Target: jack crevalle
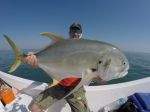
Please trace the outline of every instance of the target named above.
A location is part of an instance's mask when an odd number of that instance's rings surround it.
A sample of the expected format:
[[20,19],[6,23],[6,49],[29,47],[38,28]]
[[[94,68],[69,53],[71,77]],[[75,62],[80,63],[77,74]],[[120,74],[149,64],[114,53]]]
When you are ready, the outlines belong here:
[[[98,77],[99,76],[102,80],[107,81],[125,76],[128,73],[129,65],[128,61],[126,57],[116,46],[100,41],[84,39],[65,39],[58,35],[53,33],[48,32],[44,32],[40,34],[50,37],[53,41],[50,45],[40,51],[34,54],[36,55],[38,60],[39,66],[41,68],[51,77],[59,81],[65,78],[70,77],[74,77],[81,78],[80,82],[67,96],[75,91],[83,85],[88,84],[94,77]],[[13,72],[21,63],[22,58],[26,57],[24,56],[16,46],[14,43],[8,36],[4,35],[4,36],[15,52],[16,58],[15,62],[11,68],[9,72]]]

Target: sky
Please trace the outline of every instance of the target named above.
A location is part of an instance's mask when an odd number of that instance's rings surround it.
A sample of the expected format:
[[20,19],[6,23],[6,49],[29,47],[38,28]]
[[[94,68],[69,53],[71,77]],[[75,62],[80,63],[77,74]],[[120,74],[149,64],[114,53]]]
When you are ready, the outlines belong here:
[[82,25],[83,33],[83,38],[87,38],[87,39],[104,41],[113,44],[117,46],[121,49],[125,51],[148,52],[150,53],[150,44],[149,46],[150,40],[150,0],[0,0],[0,50],[7,49],[11,49],[7,42],[3,37],[4,34],[10,37],[16,43],[19,48],[24,49],[40,49],[48,45],[52,41],[46,37],[40,35],[41,32],[53,32],[61,35],[68,39],[69,26],[74,22],[80,23]]

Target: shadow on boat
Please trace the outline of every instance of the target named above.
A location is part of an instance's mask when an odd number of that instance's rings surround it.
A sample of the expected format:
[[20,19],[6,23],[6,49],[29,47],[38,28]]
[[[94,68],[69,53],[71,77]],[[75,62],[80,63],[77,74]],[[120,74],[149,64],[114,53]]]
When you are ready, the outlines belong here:
[[18,93],[26,94],[32,97],[35,97],[40,93],[45,90],[48,86],[46,83],[36,82],[32,82],[30,85],[20,90],[18,90]]

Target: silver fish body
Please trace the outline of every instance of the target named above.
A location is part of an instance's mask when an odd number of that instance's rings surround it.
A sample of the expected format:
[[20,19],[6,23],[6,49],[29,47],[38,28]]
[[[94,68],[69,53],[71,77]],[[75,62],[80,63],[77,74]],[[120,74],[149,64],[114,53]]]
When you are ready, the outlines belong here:
[[[57,74],[60,79],[62,79],[68,77],[77,77],[82,78],[82,74],[84,70],[91,69],[97,69],[98,73],[97,74],[102,76],[105,77],[109,74],[110,78],[109,80],[121,77],[124,75],[122,73],[128,72],[127,71],[129,67],[128,61],[124,54],[116,47],[113,45],[103,42],[94,40],[80,39],[81,40],[73,39],[65,39],[56,42],[51,45],[50,45],[36,54],[39,62],[39,65],[44,69],[48,68],[50,69],[46,72],[50,75],[50,77],[52,72]],[[105,81],[109,78],[104,78]],[[112,74],[113,73],[112,77],[110,74]]]
[[[83,77],[83,73],[88,70],[95,70],[96,72],[94,77],[98,76],[102,79],[106,81],[117,78],[119,78],[124,76],[128,73],[129,65],[128,61],[125,55],[115,46],[101,41],[82,39],[64,39],[56,34],[48,32],[45,32],[41,34],[50,37],[53,41],[53,43],[48,46],[35,54],[38,58],[39,66],[40,67],[47,72],[48,75],[57,80],[60,80],[67,77],[76,77],[81,78]],[[8,36],[4,35],[4,36],[8,42],[10,44],[16,55],[16,59],[14,64],[13,65],[10,70],[10,72],[12,72],[21,64],[22,58],[25,55],[22,55],[20,51],[15,44]]]

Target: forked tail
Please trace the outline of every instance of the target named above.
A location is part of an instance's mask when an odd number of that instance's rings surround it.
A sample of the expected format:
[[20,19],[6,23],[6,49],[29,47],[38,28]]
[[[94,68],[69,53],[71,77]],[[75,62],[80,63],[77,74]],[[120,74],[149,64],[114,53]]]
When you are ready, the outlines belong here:
[[10,73],[14,71],[18,68],[21,63],[21,60],[23,56],[19,48],[17,48],[17,46],[15,44],[8,36],[4,35],[5,38],[9,44],[12,48],[12,49],[15,53],[16,59],[15,57],[15,61],[11,67],[8,72]]

